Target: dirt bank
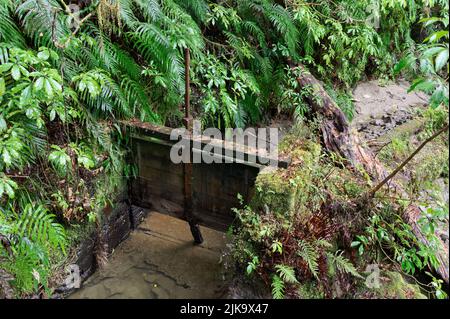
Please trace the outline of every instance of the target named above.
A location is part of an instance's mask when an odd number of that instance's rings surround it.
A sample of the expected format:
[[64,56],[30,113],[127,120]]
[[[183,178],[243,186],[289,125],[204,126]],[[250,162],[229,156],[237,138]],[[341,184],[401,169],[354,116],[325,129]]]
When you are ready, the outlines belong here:
[[425,94],[413,92],[407,93],[410,84],[402,80],[382,86],[378,81],[374,80],[373,81],[363,82],[358,85],[353,92],[353,96],[355,103],[355,116],[352,122],[352,127],[358,130],[365,140],[373,139],[385,134],[394,128],[412,119],[419,109],[423,109],[428,103],[428,98]]

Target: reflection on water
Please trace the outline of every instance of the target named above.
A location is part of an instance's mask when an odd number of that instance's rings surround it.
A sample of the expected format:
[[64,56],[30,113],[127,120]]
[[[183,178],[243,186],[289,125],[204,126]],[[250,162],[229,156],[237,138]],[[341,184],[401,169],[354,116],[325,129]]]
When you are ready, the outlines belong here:
[[221,253],[225,248],[226,243],[224,234],[207,228],[202,227],[202,231],[205,242],[200,246],[194,246],[188,224],[182,221],[156,212],[150,214],[137,230],[132,233],[129,238],[116,249],[108,263],[103,269],[98,271],[84,283],[83,287],[72,294],[69,298],[128,298],[151,299],[174,298],[220,298],[224,293],[223,271],[220,262]]

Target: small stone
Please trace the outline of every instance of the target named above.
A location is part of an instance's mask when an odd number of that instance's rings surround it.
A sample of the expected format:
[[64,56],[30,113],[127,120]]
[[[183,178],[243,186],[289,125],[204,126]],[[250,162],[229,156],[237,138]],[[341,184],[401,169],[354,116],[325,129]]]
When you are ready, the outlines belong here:
[[385,123],[389,123],[393,120],[392,119],[391,117],[387,115],[383,115],[382,118],[382,119]]
[[384,125],[384,121],[383,121],[379,119],[375,120],[375,125],[380,126]]

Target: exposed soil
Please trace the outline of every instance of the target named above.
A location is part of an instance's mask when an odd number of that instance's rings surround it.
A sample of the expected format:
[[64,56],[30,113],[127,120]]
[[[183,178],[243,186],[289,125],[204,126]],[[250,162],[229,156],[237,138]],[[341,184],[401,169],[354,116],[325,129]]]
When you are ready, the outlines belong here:
[[401,80],[396,83],[392,83],[385,86],[381,86],[378,81],[374,80],[373,81],[363,82],[356,87],[353,93],[355,104],[355,116],[352,122],[352,127],[358,130],[365,140],[373,139],[385,134],[397,126],[403,124],[412,119],[416,113],[418,108],[422,108],[426,106],[429,98],[424,94],[415,92],[406,93],[410,85],[408,82]]
[[[427,107],[428,96],[422,93],[407,93],[410,84],[404,80],[384,86],[379,85],[378,81],[361,82],[356,88],[353,93],[355,101],[355,117],[352,123],[352,127],[359,131],[363,141],[377,153],[395,138],[404,135],[409,136],[410,142],[415,148],[418,144],[417,135],[423,128],[424,119],[417,116],[419,110]],[[432,207],[436,205],[436,200],[449,206],[449,181],[438,177],[433,183],[433,189],[422,190],[419,196],[420,200]],[[430,142],[397,177],[405,183],[410,183],[411,171],[415,171],[419,166],[430,159],[428,155],[437,152],[443,152],[439,145]],[[448,251],[449,237],[448,216],[446,222],[438,224],[436,234],[441,237]],[[391,161],[384,164],[393,170],[403,158],[398,161]],[[425,213],[427,207],[420,207]]]

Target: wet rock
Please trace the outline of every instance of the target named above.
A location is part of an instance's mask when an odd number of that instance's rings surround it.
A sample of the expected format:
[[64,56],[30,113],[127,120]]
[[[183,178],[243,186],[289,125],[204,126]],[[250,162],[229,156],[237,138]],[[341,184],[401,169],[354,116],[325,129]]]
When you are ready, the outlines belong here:
[[148,210],[137,206],[132,205],[130,209],[131,228],[136,229],[139,225],[144,220],[148,213]]
[[369,123],[376,126],[381,126],[385,123],[380,119],[377,119],[373,120]]
[[[81,242],[78,246],[76,253],[76,259],[74,263],[79,269],[80,273],[81,281],[85,280],[89,277],[95,272],[97,268],[95,256],[95,248],[97,237],[96,233],[97,232],[93,231],[86,236]],[[77,287],[67,286],[64,280],[58,283],[58,287],[55,289],[55,293],[51,298],[62,298],[70,293]]]
[[225,296],[225,299],[271,299],[272,297],[270,291],[261,283],[250,282],[250,281],[244,278],[235,278],[231,284],[229,285],[228,290]]
[[101,233],[101,242],[107,244],[107,252],[111,253],[114,248],[115,248],[124,240],[129,236],[131,229],[131,225],[129,213],[129,205],[125,202],[121,202],[116,205],[111,212],[102,228]]
[[77,261],[75,262],[78,266],[80,270],[80,275],[83,280],[90,276],[94,272],[96,267],[95,262],[94,250],[95,246],[96,239],[96,235],[93,231],[87,238],[83,240],[79,247],[77,254]]
[[3,269],[0,268],[0,299],[10,299],[14,297],[14,292],[9,282],[14,279],[14,277]]
[[392,118],[391,116],[386,114],[387,115],[383,115],[382,118],[382,120],[386,123],[390,123],[392,122]]
[[422,292],[417,284],[408,282],[402,274],[398,272],[391,271],[387,271],[384,276],[381,277],[381,286],[378,292],[377,292],[381,298],[400,299],[428,299]]

